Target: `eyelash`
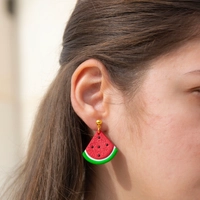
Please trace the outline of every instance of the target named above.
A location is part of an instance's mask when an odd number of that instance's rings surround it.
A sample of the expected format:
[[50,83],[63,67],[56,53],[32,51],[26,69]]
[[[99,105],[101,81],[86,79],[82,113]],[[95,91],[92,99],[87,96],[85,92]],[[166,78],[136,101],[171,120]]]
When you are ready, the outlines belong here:
[[200,88],[194,88],[193,91],[194,93],[198,93],[199,96],[200,94]]

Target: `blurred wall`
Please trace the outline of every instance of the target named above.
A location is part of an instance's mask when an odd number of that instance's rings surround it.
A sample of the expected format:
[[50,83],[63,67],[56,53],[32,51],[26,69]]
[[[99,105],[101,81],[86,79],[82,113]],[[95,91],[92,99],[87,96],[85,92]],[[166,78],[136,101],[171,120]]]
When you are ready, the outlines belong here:
[[76,0],[17,0],[16,14],[13,18],[6,13],[4,5],[5,0],[1,0],[0,3],[0,85],[0,170],[0,181],[10,174],[10,171],[20,160],[26,152],[27,144],[36,111],[40,101],[50,83],[55,76],[59,66],[58,62],[59,58],[59,54],[61,49],[62,37],[65,26],[69,16],[73,10]]
[[20,137],[18,115],[19,114],[18,109],[19,102],[18,101],[18,94],[19,90],[18,83],[18,67],[16,63],[16,33],[15,20],[13,16],[8,13],[5,0],[1,0],[0,3],[0,186],[5,179],[5,178],[12,167],[17,161],[19,157],[19,145]]
[[21,122],[20,120],[22,137],[25,141],[30,132],[34,116],[41,98],[55,75],[59,67],[58,61],[61,48],[62,38],[65,26],[76,2],[75,0],[18,0],[18,45],[20,80],[19,84],[20,90],[21,116]]

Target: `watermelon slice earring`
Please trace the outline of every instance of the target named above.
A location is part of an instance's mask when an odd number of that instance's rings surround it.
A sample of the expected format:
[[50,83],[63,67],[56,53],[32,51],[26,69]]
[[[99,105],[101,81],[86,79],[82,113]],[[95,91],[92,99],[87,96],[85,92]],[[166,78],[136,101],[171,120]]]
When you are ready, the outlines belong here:
[[118,151],[117,149],[109,139],[102,133],[101,128],[102,121],[101,120],[97,120],[96,122],[97,126],[97,131],[93,137],[83,153],[82,154],[85,159],[89,162],[93,164],[98,164],[96,165],[104,164],[112,160],[115,156]]

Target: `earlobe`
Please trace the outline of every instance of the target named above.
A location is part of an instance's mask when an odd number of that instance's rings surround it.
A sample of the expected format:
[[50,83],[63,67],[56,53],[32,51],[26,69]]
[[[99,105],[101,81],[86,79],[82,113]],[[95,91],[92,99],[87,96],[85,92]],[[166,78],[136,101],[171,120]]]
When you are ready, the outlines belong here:
[[96,129],[95,122],[98,119],[103,119],[106,114],[108,110],[104,101],[104,97],[105,91],[107,87],[107,80],[106,82],[107,76],[104,65],[100,62],[94,59],[89,59],[78,66],[78,67],[74,73],[71,80],[71,99],[72,105],[74,109],[77,114],[90,128],[94,130]]

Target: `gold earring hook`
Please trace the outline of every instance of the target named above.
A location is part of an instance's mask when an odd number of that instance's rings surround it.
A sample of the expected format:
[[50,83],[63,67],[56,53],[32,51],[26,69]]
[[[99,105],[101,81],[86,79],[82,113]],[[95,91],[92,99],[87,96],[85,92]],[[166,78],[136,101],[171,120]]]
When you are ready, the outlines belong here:
[[99,134],[100,133],[102,121],[101,120],[97,120],[96,122],[97,126],[97,130]]

